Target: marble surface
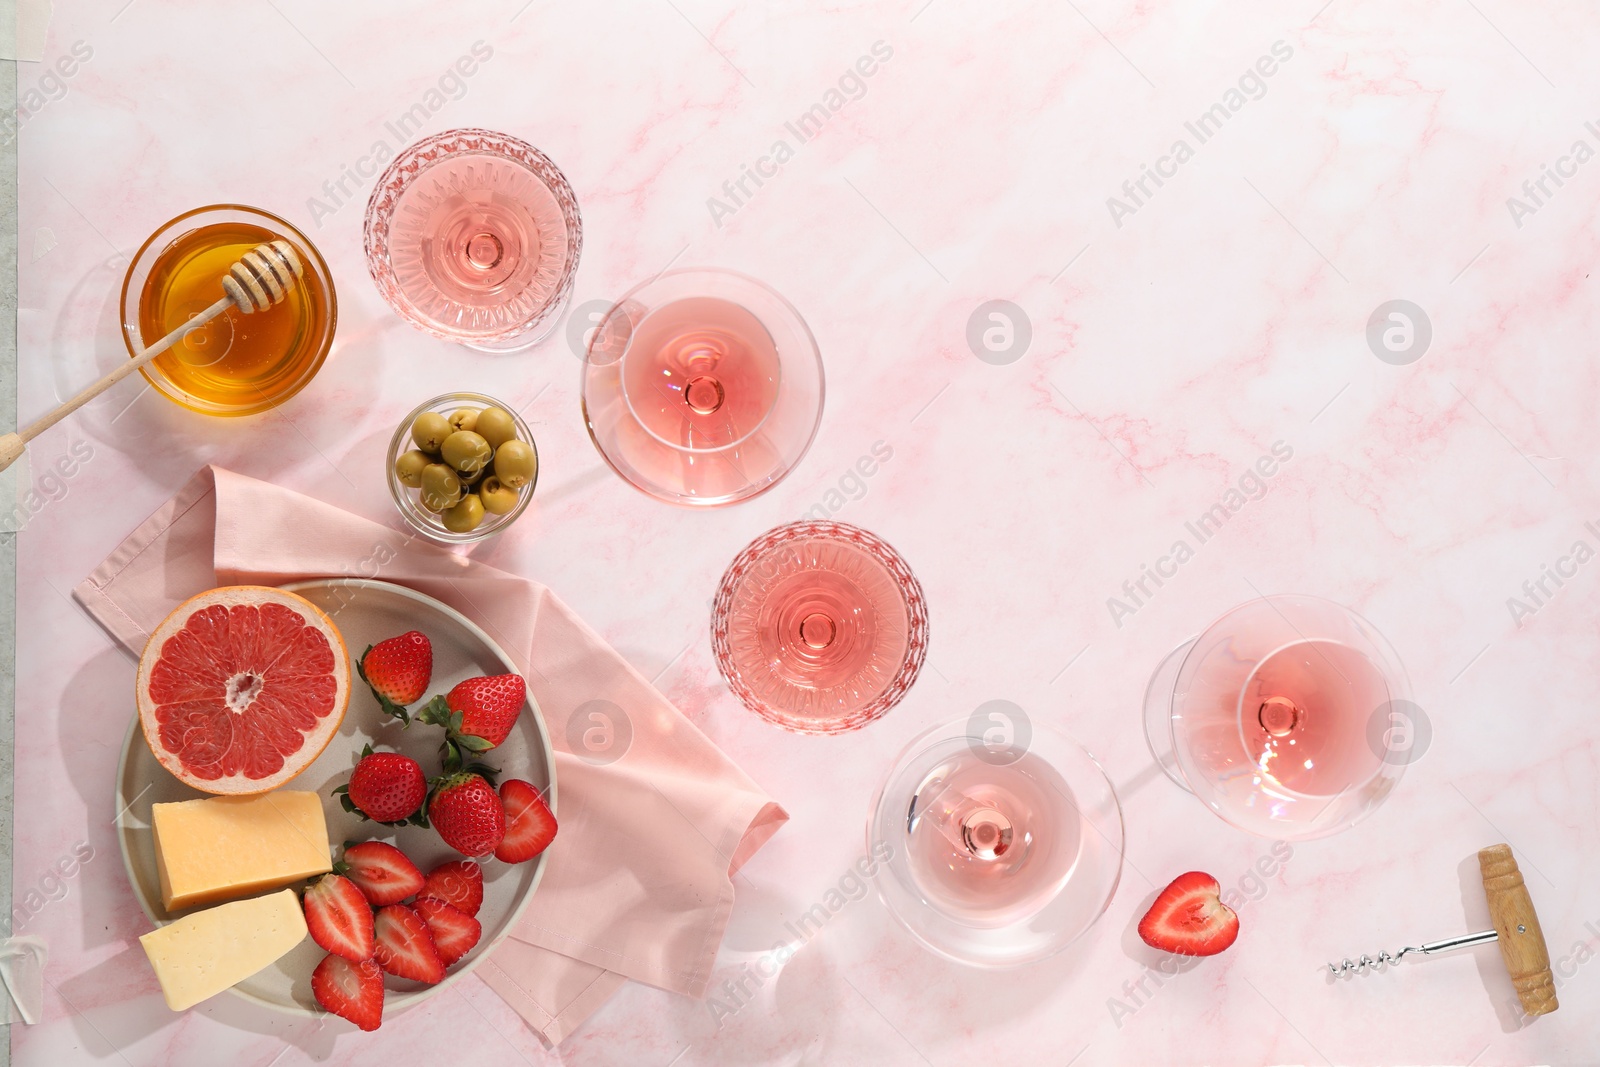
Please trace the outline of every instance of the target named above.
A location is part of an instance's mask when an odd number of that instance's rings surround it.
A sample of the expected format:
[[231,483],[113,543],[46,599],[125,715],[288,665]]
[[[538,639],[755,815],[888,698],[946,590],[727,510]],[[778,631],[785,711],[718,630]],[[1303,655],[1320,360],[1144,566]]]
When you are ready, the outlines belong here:
[[[45,62],[84,42],[93,56],[39,90],[20,138],[20,411],[33,418],[122,359],[114,305],[127,258],[154,227],[192,205],[231,199],[281,212],[313,236],[336,274],[341,314],[335,352],[314,385],[275,413],[239,422],[194,417],[129,381],[35,443],[33,475],[83,441],[94,458],[42,491],[19,536],[15,900],[51,949],[46,1021],[11,1034],[16,1063],[232,1064],[523,1062],[535,1064],[1600,1063],[1600,781],[1597,446],[1594,282],[1600,166],[1600,72],[1589,54],[1600,16],[1579,6],[1483,0],[1009,4],[734,4],[691,0],[385,5],[382,14],[296,0],[233,4],[57,0]],[[789,809],[794,819],[747,867],[719,966],[734,984],[860,856],[872,792],[901,746],[924,728],[1004,698],[1079,738],[1101,759],[1121,793],[1129,840],[1121,889],[1089,937],[1052,961],[1014,972],[972,972],[923,952],[870,895],[841,907],[774,977],[705,1003],[630,985],[557,1050],[547,1050],[475,979],[367,1037],[340,1022],[283,1019],[222,996],[179,1018],[167,1013],[134,938],[146,929],[115,849],[111,792],[135,668],[69,600],[70,590],[130,528],[208,461],[392,522],[380,460],[392,424],[421,397],[466,387],[525,403],[545,462],[536,507],[479,556],[551,585]],[[814,448],[775,491],[734,509],[694,513],[647,500],[608,472],[582,430],[568,331],[519,356],[478,355],[420,335],[388,312],[364,271],[359,234],[375,146],[399,147],[387,124],[420,102],[428,131],[477,124],[527,137],[554,157],[578,191],[587,238],[573,306],[580,311],[673,264],[721,264],[763,277],[808,317],[828,365],[828,407]],[[1137,717],[1149,671],[1177,643],[1258,590],[1315,592],[1359,609],[1395,642],[1433,736],[1387,805],[1350,832],[1294,847],[1266,878],[1251,873],[1272,844],[1232,829],[1157,773]],[[782,734],[741,709],[719,680],[709,646],[706,605],[724,565],[752,536],[817,507],[887,537],[921,576],[932,610],[929,665],[903,706],[856,735],[817,739]],[[1474,851],[1502,839],[1521,856],[1560,977],[1561,1011],[1525,1026],[1493,947],[1335,985],[1323,962],[1484,927]],[[1241,890],[1243,934],[1226,954],[1165,976],[1133,928],[1160,883],[1196,867]],[[1293,452],[1182,565],[1159,562],[1277,441]],[[1393,299],[1422,309],[1432,337],[1401,352],[1368,345],[1368,318]],[[1022,308],[1030,329],[981,343],[989,300]],[[469,79],[439,81],[480,40],[493,51]],[[1132,600],[1145,565],[1175,573]],[[23,107],[44,70],[20,64]],[[867,478],[853,472],[878,447],[892,454]],[[786,125],[822,104],[803,140]],[[81,841],[93,857],[53,875]]]

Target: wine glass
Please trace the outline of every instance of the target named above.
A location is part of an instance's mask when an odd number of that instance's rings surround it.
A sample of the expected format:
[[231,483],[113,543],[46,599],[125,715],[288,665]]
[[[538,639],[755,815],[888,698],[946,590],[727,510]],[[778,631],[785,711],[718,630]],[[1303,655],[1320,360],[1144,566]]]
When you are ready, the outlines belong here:
[[1408,761],[1384,726],[1410,706],[1406,673],[1392,646],[1365,618],[1331,601],[1305,595],[1272,595],[1240,604],[1166,657],[1154,672],[1145,696],[1145,733],[1153,757],[1172,780],[1193,793],[1224,820],[1255,834],[1285,840],[1323,837],[1349,827],[1374,810],[1396,786]]
[[445,131],[417,142],[397,155],[375,186],[365,214],[364,239],[368,269],[385,300],[411,325],[442,339],[486,351],[515,351],[532,346],[553,330],[571,294],[582,245],[582,224],[573,190],[564,175],[542,151],[517,138],[487,130],[470,128]]
[[[888,775],[874,803],[869,826],[869,848],[890,852],[877,887],[889,911],[922,943],[937,954],[967,965],[995,968],[1035,962],[1056,953],[1084,934],[1107,909],[1120,879],[1124,845],[1122,813],[1109,779],[1091,753],[1061,734],[1038,723],[1014,733],[992,729],[984,720],[1015,717],[1021,709],[997,700],[979,708],[979,714],[930,729],[909,744]],[[994,717],[988,709],[999,706],[1015,710]]]
[[713,604],[712,643],[719,670],[741,702],[770,722],[803,733],[830,734],[855,730],[882,716],[900,701],[918,677],[926,655],[929,622],[922,589],[902,557],[882,539],[853,525],[824,520],[805,520],[777,527],[753,541],[734,559],[723,576]]
[[597,449],[614,470],[637,489],[674,504],[713,506],[742,501],[771,488],[801,460],[820,423],[824,392],[822,363],[814,338],[802,317],[784,298],[757,280],[728,270],[699,268],[669,271],[631,290],[608,311],[591,335],[583,367],[582,400],[586,424]]

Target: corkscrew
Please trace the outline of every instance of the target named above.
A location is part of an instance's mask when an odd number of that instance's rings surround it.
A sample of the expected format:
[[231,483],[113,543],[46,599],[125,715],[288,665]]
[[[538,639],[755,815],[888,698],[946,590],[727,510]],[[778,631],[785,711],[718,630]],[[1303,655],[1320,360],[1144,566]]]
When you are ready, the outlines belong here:
[[1357,960],[1346,959],[1326,965],[1335,977],[1396,964],[1409,953],[1430,954],[1498,942],[1506,966],[1525,1012],[1532,1017],[1553,1012],[1558,1008],[1547,948],[1538,917],[1509,845],[1497,844],[1478,851],[1480,872],[1494,929],[1403,948],[1397,953],[1380,952],[1376,958],[1364,954]]

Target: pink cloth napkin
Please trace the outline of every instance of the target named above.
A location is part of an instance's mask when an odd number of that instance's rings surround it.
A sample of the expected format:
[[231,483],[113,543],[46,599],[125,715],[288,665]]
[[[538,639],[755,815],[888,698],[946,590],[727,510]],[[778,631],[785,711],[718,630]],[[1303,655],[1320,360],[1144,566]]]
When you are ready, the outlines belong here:
[[[629,978],[690,996],[703,997],[733,903],[732,875],[789,816],[620,656],[545,587],[284,489],[210,466],[135,530],[75,591],[76,598],[127,650],[139,655],[150,633],[182,599],[222,584],[278,584],[326,576],[374,577],[408,586],[449,604],[483,627],[517,663],[546,719],[555,750],[560,830],[539,889],[516,930],[476,971],[546,1042],[557,1044]],[[571,754],[568,721],[585,705],[571,736],[590,728],[597,699],[624,709],[632,739],[622,757],[603,765]]]

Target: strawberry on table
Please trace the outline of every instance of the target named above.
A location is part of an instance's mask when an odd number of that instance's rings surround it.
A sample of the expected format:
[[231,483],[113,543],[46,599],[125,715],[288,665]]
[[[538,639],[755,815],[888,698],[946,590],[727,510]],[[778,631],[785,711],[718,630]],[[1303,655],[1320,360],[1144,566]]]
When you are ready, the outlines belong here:
[[1181,874],[1159,894],[1149,911],[1141,920],[1138,927],[1140,937],[1154,948],[1183,955],[1210,956],[1221,952],[1235,942],[1240,925],[1236,913],[1221,902],[1218,881],[1208,874],[1196,871]]
[[390,825],[400,825],[410,821],[422,825],[421,808],[427,793],[427,782],[421,767],[414,759],[395,752],[374,752],[370,744],[364,746],[361,758],[352,772],[349,783],[335,789],[345,810],[371,820]]
[[328,1011],[354,1023],[363,1031],[374,1031],[381,1025],[384,989],[382,972],[377,963],[370,959],[354,962],[331,952],[314,970],[311,979],[312,992],[318,1004]]
[[432,649],[430,640],[417,630],[387,639],[367,649],[358,665],[358,671],[386,713],[409,724],[409,714],[404,706],[414,703],[424,695],[431,680],[432,666]]
[[335,870],[353,882],[372,905],[380,907],[397,903],[418,891],[425,882],[421,872],[398,848],[385,842],[369,841],[346,845],[343,861],[335,866]]
[[444,977],[444,965],[426,923],[414,910],[402,905],[394,904],[379,909],[375,919],[376,944],[374,958],[383,971],[394,976],[431,984],[439,982]]
[[447,768],[460,767],[462,750],[476,754],[500,745],[510,733],[526,702],[526,686],[521,676],[513,674],[470,678],[457,684],[444,696],[436,697],[417,712],[418,720],[446,728],[445,761]]
[[433,898],[420,898],[410,907],[423,919],[429,930],[444,966],[449,967],[466,955],[478,942],[481,936],[481,926],[478,920],[447,903]]
[[461,772],[448,776],[440,781],[429,802],[427,814],[431,824],[446,844],[469,857],[488,855],[498,847],[505,835],[506,825],[505,811],[500,799],[483,775],[470,772]]
[[521,780],[511,779],[502,784],[500,794],[506,817],[506,828],[504,838],[494,852],[496,858],[508,863],[520,863],[532,859],[544,851],[554,839],[558,829],[556,820],[537,789],[529,783]]
[[475,916],[481,907],[484,893],[482,867],[472,859],[445,862],[429,871],[422,888],[417,891],[417,898],[430,898],[447,903],[469,916]]
[[336,874],[329,874],[321,877],[305,890],[303,904],[306,923],[313,941],[325,950],[352,962],[367,960],[373,956],[375,935],[371,906],[361,890],[351,880]]

